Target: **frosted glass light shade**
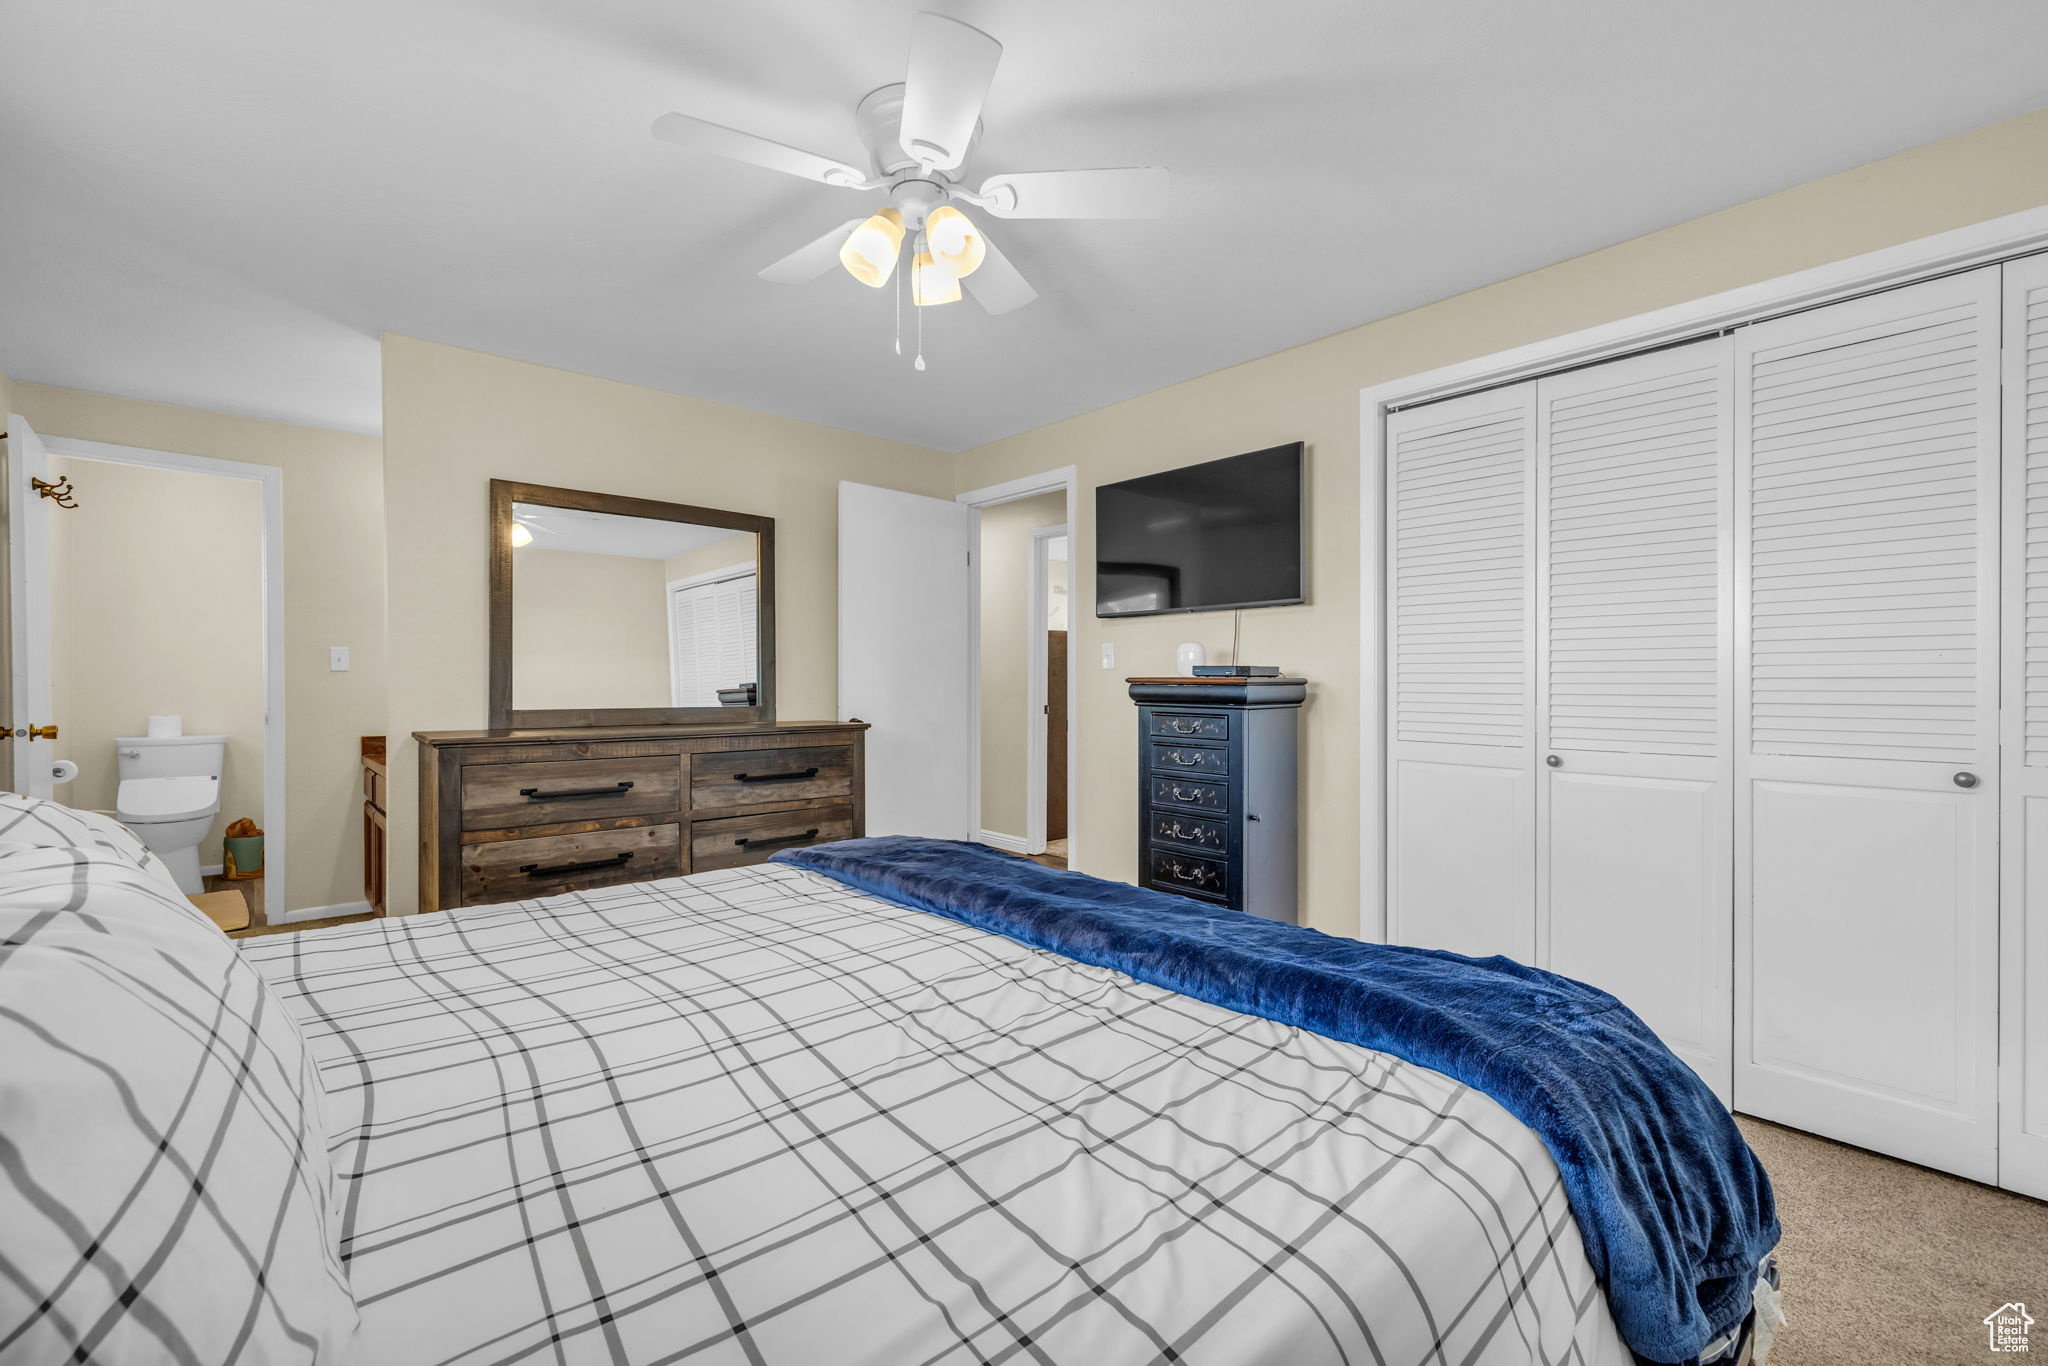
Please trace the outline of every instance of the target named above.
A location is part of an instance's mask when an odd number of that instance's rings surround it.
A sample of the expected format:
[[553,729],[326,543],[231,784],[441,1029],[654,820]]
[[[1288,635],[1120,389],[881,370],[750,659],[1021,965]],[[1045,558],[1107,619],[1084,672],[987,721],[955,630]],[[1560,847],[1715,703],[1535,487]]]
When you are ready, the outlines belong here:
[[986,243],[979,230],[965,214],[949,205],[943,205],[931,211],[926,221],[926,237],[932,256],[957,278],[964,278],[980,266],[986,255]]
[[884,286],[893,272],[905,233],[901,216],[893,207],[875,213],[856,228],[839,250],[839,259],[846,270],[863,284],[876,288]]
[[930,252],[918,252],[913,263],[913,297],[916,304],[922,306],[937,305],[959,300],[962,296],[958,280],[946,266],[935,261]]

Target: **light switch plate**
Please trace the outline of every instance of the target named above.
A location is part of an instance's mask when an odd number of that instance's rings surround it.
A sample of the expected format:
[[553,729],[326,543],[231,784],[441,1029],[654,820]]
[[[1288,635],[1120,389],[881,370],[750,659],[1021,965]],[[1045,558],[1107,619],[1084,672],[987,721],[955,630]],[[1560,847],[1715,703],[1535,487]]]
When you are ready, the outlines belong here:
[[345,646],[330,647],[330,671],[346,671],[350,670],[349,648]]
[[1115,668],[1115,648],[1113,643],[1104,643],[1101,647],[1101,668],[1107,670]]

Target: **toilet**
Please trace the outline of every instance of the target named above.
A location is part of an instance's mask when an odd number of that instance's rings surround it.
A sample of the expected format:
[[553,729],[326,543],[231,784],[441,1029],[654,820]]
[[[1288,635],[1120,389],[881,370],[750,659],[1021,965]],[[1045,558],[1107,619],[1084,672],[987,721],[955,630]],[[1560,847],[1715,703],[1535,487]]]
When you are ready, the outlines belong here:
[[191,895],[203,892],[198,848],[218,811],[226,735],[179,735],[169,736],[116,737],[118,783],[115,816],[165,862],[182,890]]

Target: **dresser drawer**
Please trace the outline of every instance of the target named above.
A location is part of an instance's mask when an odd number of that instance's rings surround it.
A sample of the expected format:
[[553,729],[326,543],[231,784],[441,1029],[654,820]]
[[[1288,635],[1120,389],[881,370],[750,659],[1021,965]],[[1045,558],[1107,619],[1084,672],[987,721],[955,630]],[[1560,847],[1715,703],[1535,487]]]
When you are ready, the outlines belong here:
[[844,745],[822,747],[746,750],[695,754],[692,759],[691,806],[692,812],[837,797],[850,797],[853,786],[852,747]]
[[1159,806],[1182,806],[1204,811],[1227,812],[1229,808],[1227,784],[1154,774],[1148,780],[1151,805]]
[[614,816],[676,813],[681,807],[681,760],[676,754],[644,757],[496,764],[468,764],[462,769],[461,790],[462,825],[467,832],[605,819]]
[[1228,849],[1229,828],[1226,823],[1172,811],[1154,811],[1150,817],[1150,833],[1153,841],[1179,844],[1220,853]]
[[764,862],[778,850],[848,839],[852,834],[853,815],[851,803],[831,803],[825,805],[767,813],[694,821],[690,827],[692,872],[700,872]]
[[1155,885],[1179,891],[1190,891],[1220,898],[1227,897],[1229,890],[1228,865],[1220,861],[1171,849],[1155,848],[1150,852],[1149,865],[1152,880]]
[[1159,737],[1224,740],[1229,738],[1229,714],[1183,713],[1152,711],[1148,713],[1150,735]]
[[1221,777],[1229,773],[1229,750],[1223,747],[1156,741],[1149,743],[1149,764],[1154,771]]
[[500,902],[679,875],[681,870],[679,825],[665,824],[573,834],[511,838],[464,845],[461,852],[464,904]]

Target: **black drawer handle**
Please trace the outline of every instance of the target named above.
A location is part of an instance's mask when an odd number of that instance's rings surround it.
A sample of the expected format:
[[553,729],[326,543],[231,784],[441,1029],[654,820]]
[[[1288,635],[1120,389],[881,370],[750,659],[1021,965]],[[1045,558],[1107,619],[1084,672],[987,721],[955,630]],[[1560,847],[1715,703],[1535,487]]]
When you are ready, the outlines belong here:
[[735,844],[742,847],[762,848],[777,845],[802,843],[811,840],[819,834],[819,827],[812,827],[799,834],[763,838],[757,837],[749,838],[743,837],[734,839]]
[[537,864],[521,865],[520,871],[533,879],[623,866],[634,858],[634,852],[627,851],[608,858],[546,866]]
[[811,767],[800,771],[765,774],[735,773],[734,778],[738,783],[755,783],[801,781],[814,777],[819,771],[817,767]]
[[530,800],[538,802],[600,798],[623,796],[635,786],[632,781],[622,781],[610,787],[566,790],[553,792],[544,792],[537,788],[520,788],[520,795]]

